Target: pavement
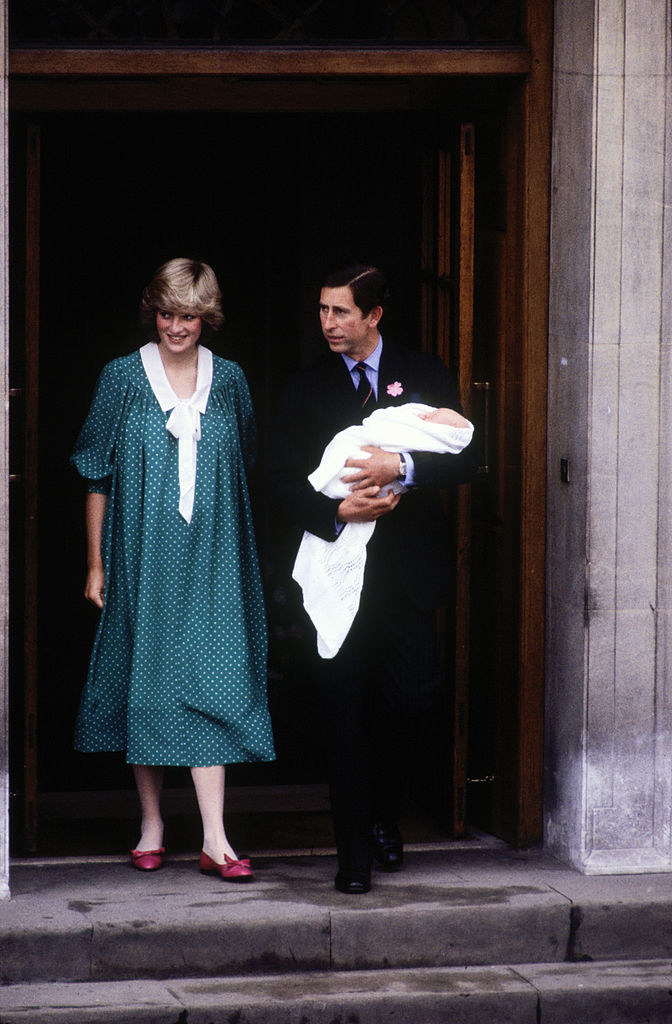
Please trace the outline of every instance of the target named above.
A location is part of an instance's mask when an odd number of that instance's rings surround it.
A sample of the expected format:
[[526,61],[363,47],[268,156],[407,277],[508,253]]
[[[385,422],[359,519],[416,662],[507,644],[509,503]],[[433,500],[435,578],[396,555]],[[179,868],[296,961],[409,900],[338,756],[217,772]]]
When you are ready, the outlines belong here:
[[147,875],[133,869],[125,857],[69,858],[13,861],[10,899],[0,904],[0,1024],[383,1024],[433,1024],[440,1021],[455,1024],[618,1024],[622,1021],[662,1024],[672,1023],[672,875],[582,876],[540,850],[516,852],[494,839],[410,847],[403,872],[390,875],[375,871],[373,891],[361,897],[346,896],[334,891],[335,858],[329,854],[256,856],[253,883],[228,884],[197,872],[197,853],[175,856],[160,871]]

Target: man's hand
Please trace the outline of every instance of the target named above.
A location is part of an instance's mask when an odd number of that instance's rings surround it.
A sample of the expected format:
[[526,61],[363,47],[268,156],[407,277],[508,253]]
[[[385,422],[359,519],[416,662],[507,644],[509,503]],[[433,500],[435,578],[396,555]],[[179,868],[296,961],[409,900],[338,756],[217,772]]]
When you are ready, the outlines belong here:
[[352,490],[348,497],[343,500],[338,507],[337,518],[339,522],[372,522],[393,510],[399,502],[401,494],[388,493],[380,496],[380,488],[376,485]]
[[345,463],[346,467],[354,467],[358,471],[342,478],[343,483],[352,484],[351,493],[376,486],[379,489],[397,479],[399,475],[400,465],[400,456],[396,453],[385,452],[382,448],[371,446],[365,446],[361,449],[371,453],[369,458],[348,458]]

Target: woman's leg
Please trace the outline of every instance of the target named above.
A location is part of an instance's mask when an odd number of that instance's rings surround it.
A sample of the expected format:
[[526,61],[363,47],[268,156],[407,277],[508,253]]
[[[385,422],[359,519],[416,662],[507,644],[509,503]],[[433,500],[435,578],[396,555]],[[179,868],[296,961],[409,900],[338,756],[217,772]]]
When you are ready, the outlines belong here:
[[163,823],[160,807],[160,803],[163,781],[163,767],[135,764],[133,768],[136,784],[141,806],[142,819],[141,824],[141,837],[136,849],[148,851],[160,849],[163,845]]
[[237,856],[227,839],[223,821],[225,782],[225,766],[213,766],[209,767],[193,767],[191,770],[203,825],[203,851],[218,864],[223,864],[225,855],[235,860]]

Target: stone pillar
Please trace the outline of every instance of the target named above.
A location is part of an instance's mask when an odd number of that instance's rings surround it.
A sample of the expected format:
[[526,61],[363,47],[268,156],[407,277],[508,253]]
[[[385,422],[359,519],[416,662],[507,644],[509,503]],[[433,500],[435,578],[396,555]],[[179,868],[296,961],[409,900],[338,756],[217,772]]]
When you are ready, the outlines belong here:
[[556,0],[550,286],[548,496],[545,843],[548,849],[588,874],[672,870],[671,841],[672,595],[672,173],[671,0]]
[[9,639],[8,633],[9,607],[9,476],[8,454],[9,426],[9,389],[8,368],[9,358],[8,308],[8,158],[7,17],[7,0],[0,2],[0,54],[2,75],[0,89],[0,201],[2,205],[0,212],[0,379],[2,402],[2,414],[0,420],[0,670],[0,899],[9,896],[9,779],[8,690],[9,684],[8,661]]

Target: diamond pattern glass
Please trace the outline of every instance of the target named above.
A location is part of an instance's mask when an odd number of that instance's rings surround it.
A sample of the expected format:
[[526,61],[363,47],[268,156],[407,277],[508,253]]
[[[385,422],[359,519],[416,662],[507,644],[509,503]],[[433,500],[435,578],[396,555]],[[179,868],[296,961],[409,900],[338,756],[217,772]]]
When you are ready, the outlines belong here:
[[346,46],[435,45],[508,45],[521,43],[522,0],[10,0],[10,41],[15,45],[34,43],[58,45],[191,44],[230,45],[336,45]]

